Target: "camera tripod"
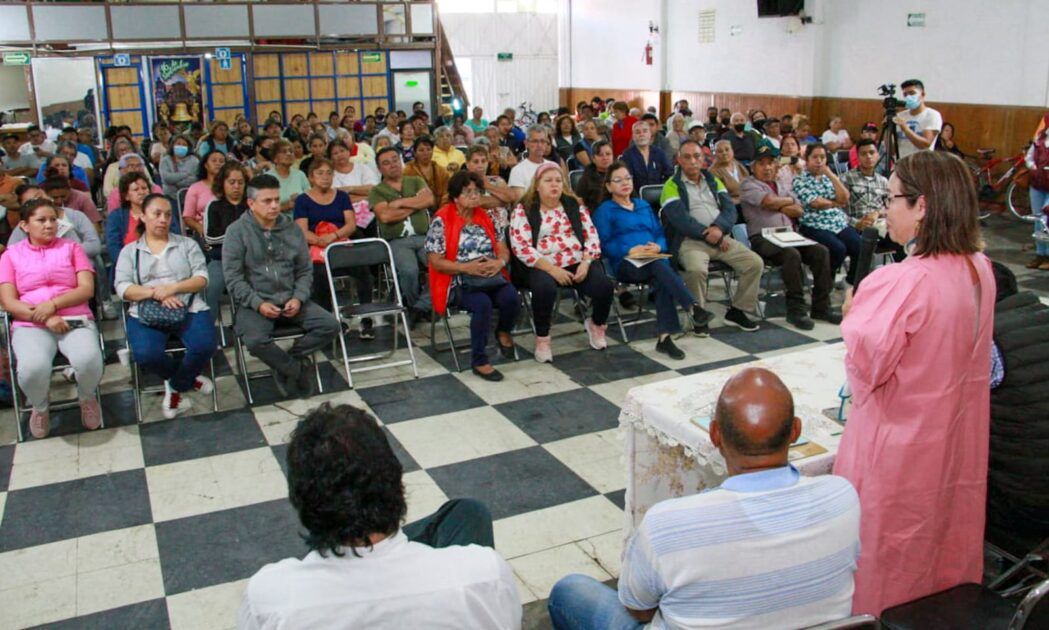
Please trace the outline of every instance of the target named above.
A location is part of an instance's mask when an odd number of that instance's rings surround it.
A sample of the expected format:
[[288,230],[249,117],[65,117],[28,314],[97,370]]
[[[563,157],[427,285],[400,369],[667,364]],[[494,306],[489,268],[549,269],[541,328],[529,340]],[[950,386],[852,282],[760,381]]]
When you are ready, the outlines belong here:
[[899,152],[897,130],[897,125],[894,120],[897,114],[895,107],[886,104],[883,124],[876,142],[879,148],[880,158],[875,168],[885,176],[889,176],[896,162],[899,158]]

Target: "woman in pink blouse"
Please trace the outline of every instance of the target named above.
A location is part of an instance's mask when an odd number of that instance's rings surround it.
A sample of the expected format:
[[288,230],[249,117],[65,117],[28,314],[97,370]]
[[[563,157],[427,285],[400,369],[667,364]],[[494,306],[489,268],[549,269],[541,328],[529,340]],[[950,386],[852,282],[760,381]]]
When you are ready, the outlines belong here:
[[208,204],[216,198],[213,191],[213,181],[227,160],[226,155],[220,151],[214,150],[206,155],[200,163],[198,174],[199,181],[191,185],[187,191],[185,200],[182,209],[182,215],[185,225],[203,236],[203,216]]
[[103,360],[96,327],[88,302],[94,291],[94,270],[91,262],[79,244],[57,236],[58,226],[57,210],[49,199],[27,201],[22,207],[20,226],[29,237],[9,247],[0,259],[0,305],[13,318],[11,343],[16,362],[15,370],[18,383],[32,408],[29,427],[35,438],[45,438],[50,428],[48,397],[53,362],[56,351],[61,351],[75,371],[83,426],[91,431],[101,424],[101,412],[96,392],[103,370]]
[[512,214],[510,229],[511,248],[517,260],[527,268],[519,276],[518,282],[526,284],[532,295],[532,309],[536,333],[535,357],[538,362],[552,362],[550,324],[559,287],[569,287],[592,299],[592,312],[585,325],[591,347],[600,351],[607,347],[605,332],[615,284],[607,276],[600,261],[601,247],[597,232],[587,210],[573,196],[565,193],[567,186],[561,169],[555,164],[547,163],[539,167],[528,190]]

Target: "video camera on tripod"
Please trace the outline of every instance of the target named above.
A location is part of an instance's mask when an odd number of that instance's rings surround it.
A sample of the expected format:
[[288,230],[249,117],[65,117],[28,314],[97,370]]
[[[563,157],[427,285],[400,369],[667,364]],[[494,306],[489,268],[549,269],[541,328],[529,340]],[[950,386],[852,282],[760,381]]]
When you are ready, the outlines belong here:
[[897,141],[897,127],[895,120],[898,110],[906,107],[904,101],[896,98],[896,84],[887,83],[878,87],[878,94],[883,97],[882,103],[884,111],[884,118],[882,126],[877,142],[881,156],[878,167],[881,172],[888,177],[893,165],[899,156]]

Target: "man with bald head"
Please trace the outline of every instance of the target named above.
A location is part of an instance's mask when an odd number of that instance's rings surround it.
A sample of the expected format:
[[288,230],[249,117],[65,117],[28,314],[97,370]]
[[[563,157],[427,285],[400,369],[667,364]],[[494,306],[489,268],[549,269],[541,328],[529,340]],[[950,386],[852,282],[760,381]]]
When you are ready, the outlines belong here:
[[695,628],[802,628],[850,616],[854,574],[859,553],[859,502],[856,492],[846,479],[830,475],[803,477],[788,461],[788,448],[801,434],[802,422],[795,414],[792,394],[775,374],[762,368],[746,368],[729,379],[721,391],[710,427],[710,438],[724,458],[729,477],[720,486],[698,494],[662,501],[651,508],[628,543],[616,592],[592,578],[572,574],[556,584],[549,598],[549,610],[555,628],[640,628],[648,622],[654,627]]

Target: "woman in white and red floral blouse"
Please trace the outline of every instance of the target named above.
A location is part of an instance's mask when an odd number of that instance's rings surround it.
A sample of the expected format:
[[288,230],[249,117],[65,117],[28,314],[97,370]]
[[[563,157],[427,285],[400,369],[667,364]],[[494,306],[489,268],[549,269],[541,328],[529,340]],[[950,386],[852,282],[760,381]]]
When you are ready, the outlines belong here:
[[606,274],[599,260],[601,251],[599,237],[588,211],[570,194],[561,169],[553,164],[548,163],[539,167],[529,188],[512,214],[510,224],[510,246],[518,261],[527,268],[518,280],[526,283],[532,295],[532,308],[536,334],[535,359],[540,362],[552,362],[550,342],[550,324],[559,287],[569,287],[591,298],[592,314],[584,323],[593,349],[601,350],[607,347],[605,333],[615,285]]

